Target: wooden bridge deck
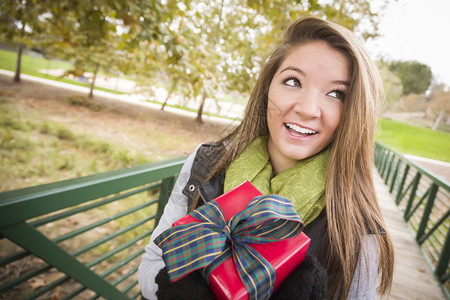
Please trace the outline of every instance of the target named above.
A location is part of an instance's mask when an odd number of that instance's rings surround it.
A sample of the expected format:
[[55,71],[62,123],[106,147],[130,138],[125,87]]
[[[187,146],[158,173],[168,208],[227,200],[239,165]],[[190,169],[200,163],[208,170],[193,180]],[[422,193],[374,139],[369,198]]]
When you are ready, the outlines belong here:
[[420,250],[411,231],[403,220],[402,214],[395,204],[394,200],[383,181],[374,167],[374,180],[385,222],[392,238],[395,250],[395,260],[394,279],[391,294],[383,299],[395,299],[440,300],[445,299],[445,296]]

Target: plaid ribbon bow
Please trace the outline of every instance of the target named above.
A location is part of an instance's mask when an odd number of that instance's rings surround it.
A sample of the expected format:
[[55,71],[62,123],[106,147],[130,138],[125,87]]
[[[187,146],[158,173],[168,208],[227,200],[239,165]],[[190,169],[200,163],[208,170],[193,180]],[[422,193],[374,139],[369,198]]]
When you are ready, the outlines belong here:
[[215,268],[231,256],[236,264],[240,276],[249,294],[249,299],[268,299],[272,294],[275,281],[275,271],[268,261],[248,244],[260,244],[272,242],[294,237],[303,231],[303,223],[292,204],[287,198],[277,195],[265,195],[254,198],[243,211],[233,216],[227,223],[224,219],[222,211],[215,199],[189,214],[202,223],[191,223],[172,227],[156,238],[155,243],[162,249],[164,258],[171,281],[176,281],[191,272],[204,267],[203,276],[208,280],[210,274]]

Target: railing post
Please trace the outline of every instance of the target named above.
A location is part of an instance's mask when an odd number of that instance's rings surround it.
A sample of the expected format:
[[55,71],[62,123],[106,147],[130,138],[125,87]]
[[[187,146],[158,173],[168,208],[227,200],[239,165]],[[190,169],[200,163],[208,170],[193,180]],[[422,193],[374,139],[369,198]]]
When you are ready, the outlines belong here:
[[122,293],[94,272],[71,255],[58,246],[29,224],[23,222],[17,224],[2,228],[1,233],[9,239],[25,249],[29,251],[61,271],[88,288],[107,299],[129,299],[126,295]]
[[[412,230],[418,245],[421,249],[442,289],[446,298],[450,300],[450,293],[448,287],[448,282],[450,275],[448,268],[450,261],[450,232],[448,226],[448,219],[450,215],[450,211],[448,208],[448,192],[450,192],[450,187],[446,181],[436,176],[420,165],[406,158],[400,153],[387,146],[380,142],[377,142],[375,147],[375,164],[384,183],[389,186],[389,192],[395,196],[395,202],[397,206],[405,207],[403,218]],[[421,181],[422,176],[431,179],[431,183]],[[426,192],[422,193],[419,186],[425,185]],[[408,174],[413,168],[415,173]]]
[[421,173],[417,172],[413,180],[413,183],[409,199],[408,200],[407,205],[405,209],[404,217],[405,221],[408,221],[409,218],[407,217],[412,206],[414,199],[416,195],[417,188],[421,177]]
[[387,162],[389,158],[390,152],[388,150],[384,150],[383,153],[383,157],[381,169],[381,177],[384,178],[384,174],[386,169]]
[[421,236],[424,234],[429,217],[432,210],[438,189],[438,187],[436,184],[432,184],[430,188],[430,193],[424,210],[423,215],[416,234],[416,239],[419,244],[420,244]]
[[435,269],[434,272],[436,276],[439,280],[441,284],[444,284],[447,279],[445,277],[449,262],[450,258],[450,230],[447,230],[447,233],[445,241],[438,261]]
[[400,202],[403,190],[403,188],[405,184],[408,174],[410,167],[409,165],[406,165],[403,175],[402,180],[398,189],[397,194],[395,201],[396,205],[398,206]]
[[388,168],[387,173],[385,179],[385,183],[387,186],[389,178],[389,177],[391,173],[393,164],[394,164],[395,158],[395,153],[391,153],[391,157]]
[[397,163],[393,176],[391,183],[389,192],[391,193],[393,192],[396,180],[397,180],[398,172],[400,168],[402,160],[399,158],[397,162]]
[[167,203],[174,185],[175,181],[174,177],[170,177],[162,180],[160,194],[158,202],[158,207],[155,219],[155,227],[157,226],[162,215],[165,207]]
[[375,165],[378,170],[380,170],[380,156],[381,146],[376,143],[375,145],[375,149],[374,153],[375,157]]

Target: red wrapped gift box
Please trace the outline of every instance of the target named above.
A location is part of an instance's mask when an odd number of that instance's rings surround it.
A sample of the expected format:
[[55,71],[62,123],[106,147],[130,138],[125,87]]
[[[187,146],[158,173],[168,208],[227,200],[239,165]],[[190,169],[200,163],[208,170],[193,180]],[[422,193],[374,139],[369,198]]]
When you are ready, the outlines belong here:
[[[262,255],[274,268],[276,272],[276,278],[274,286],[274,291],[276,291],[284,280],[304,259],[310,243],[309,237],[302,232],[295,237],[275,242],[264,244],[252,244],[252,247]],[[217,299],[248,299],[248,293],[243,283],[240,278],[235,264],[232,258],[229,258],[215,269],[210,276],[210,285]],[[250,201],[261,194],[250,182],[247,181],[215,199],[220,206],[223,212],[226,222],[235,214],[245,209]],[[175,222],[173,226],[181,225],[200,221],[189,215],[186,216]]]

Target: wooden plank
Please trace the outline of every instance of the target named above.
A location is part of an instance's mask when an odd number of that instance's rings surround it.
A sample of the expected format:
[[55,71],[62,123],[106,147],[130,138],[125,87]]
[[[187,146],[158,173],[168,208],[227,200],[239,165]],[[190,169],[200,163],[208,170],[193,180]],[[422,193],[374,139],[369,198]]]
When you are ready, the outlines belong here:
[[403,219],[403,212],[399,210],[395,204],[393,197],[389,193],[388,189],[374,167],[374,181],[380,205],[386,225],[393,241],[395,252],[395,260],[393,286],[390,295],[384,298],[378,297],[378,299],[412,300],[416,299],[439,300],[446,299],[440,287],[414,238],[413,234],[406,224]]

